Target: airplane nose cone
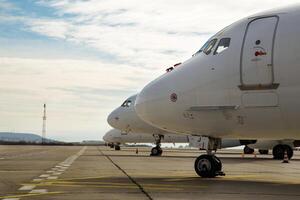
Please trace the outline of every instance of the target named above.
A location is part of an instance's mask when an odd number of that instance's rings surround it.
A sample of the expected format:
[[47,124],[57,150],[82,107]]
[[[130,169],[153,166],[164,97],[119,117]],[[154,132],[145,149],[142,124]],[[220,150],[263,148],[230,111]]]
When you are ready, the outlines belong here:
[[110,113],[107,119],[108,124],[114,128],[118,128],[119,117],[116,111],[114,109],[114,111]]
[[163,107],[162,109],[163,102],[164,104],[165,95],[162,94],[161,91],[162,88],[155,82],[151,82],[146,86],[143,89],[138,95],[135,104],[135,109],[137,114],[140,118],[146,122],[155,126],[155,125],[154,121],[158,120],[159,115],[161,115]]
[[104,140],[102,141],[108,142],[108,139],[107,134],[105,134],[102,139]]
[[143,120],[147,122],[148,121],[145,117],[147,114],[147,106],[148,108],[147,101],[147,96],[148,98],[147,90],[146,92],[144,88],[139,94],[136,99],[135,104],[135,110],[138,116]]

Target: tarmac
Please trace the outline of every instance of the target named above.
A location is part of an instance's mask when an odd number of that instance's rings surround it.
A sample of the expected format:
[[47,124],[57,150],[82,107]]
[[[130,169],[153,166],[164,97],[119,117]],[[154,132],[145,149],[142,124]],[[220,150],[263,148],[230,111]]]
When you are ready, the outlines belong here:
[[108,147],[88,146],[8,146],[0,146],[0,199],[19,200],[17,199],[66,200],[123,199],[145,200],[156,199],[203,199],[211,200],[262,199],[267,200],[300,199],[300,152],[295,150],[293,159],[287,165],[281,161],[272,159],[272,155],[241,155],[242,150],[221,150],[216,153],[223,163],[223,169],[227,176],[207,179],[198,177],[194,170],[194,160],[201,154],[198,150],[165,149],[161,157],[150,157],[150,148],[139,148],[138,155],[135,148],[122,148],[120,152]]

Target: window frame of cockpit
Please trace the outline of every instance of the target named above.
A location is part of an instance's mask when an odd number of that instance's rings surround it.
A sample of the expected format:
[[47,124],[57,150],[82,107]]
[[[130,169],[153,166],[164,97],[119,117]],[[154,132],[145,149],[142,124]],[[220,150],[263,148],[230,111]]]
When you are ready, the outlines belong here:
[[[213,56],[214,55],[218,55],[226,50],[230,47],[231,39],[230,37],[222,37],[224,38],[220,38],[218,43],[214,50]],[[229,42],[227,48],[222,50],[221,52],[217,53],[217,51],[222,41],[226,39],[229,39]]]
[[[207,45],[202,51],[204,54],[209,55],[211,53],[218,41],[218,39],[216,38],[214,38],[210,40]],[[209,50],[208,48],[213,41],[213,44]]]
[[132,103],[132,101],[130,100],[128,100],[126,105],[128,106],[126,107],[130,107]]
[[130,106],[132,103],[132,101],[128,99],[124,101],[121,105],[121,107],[130,107]]
[[127,101],[126,99],[121,105],[121,107],[126,107]]
[[206,41],[202,47],[195,53],[191,56],[195,56],[201,53],[202,51],[205,55],[209,55],[211,52],[211,51],[207,53],[206,51],[205,53],[205,51],[208,46],[212,41],[216,40],[214,44],[211,49],[212,50],[215,46],[215,45],[217,42],[217,38],[210,38],[210,39]]

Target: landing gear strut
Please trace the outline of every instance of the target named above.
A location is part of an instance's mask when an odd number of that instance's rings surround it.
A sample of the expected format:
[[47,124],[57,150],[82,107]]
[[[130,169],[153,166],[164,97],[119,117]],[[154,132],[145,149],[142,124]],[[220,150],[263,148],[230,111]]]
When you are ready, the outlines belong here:
[[194,167],[195,170],[198,175],[204,178],[214,177],[219,175],[223,176],[225,175],[222,171],[222,163],[220,159],[212,153],[212,150],[217,150],[221,145],[221,140],[219,139],[207,137],[199,137],[199,139],[194,140],[192,145],[201,149],[206,149],[208,153],[203,155],[201,155],[195,160]]
[[163,151],[160,146],[161,144],[161,140],[163,137],[163,135],[153,135],[155,139],[156,145],[156,147],[154,147],[151,149],[151,153],[150,156],[161,156]]

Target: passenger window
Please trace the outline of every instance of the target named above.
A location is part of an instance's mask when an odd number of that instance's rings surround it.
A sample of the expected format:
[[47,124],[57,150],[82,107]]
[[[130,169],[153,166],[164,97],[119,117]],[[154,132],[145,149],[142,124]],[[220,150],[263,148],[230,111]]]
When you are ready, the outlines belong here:
[[218,54],[222,52],[228,48],[230,44],[230,38],[222,38],[219,42],[219,43],[214,53],[215,54],[213,55]]
[[207,54],[206,55],[210,54],[210,53],[215,45],[217,41],[217,39],[212,39],[214,40],[211,40],[203,50],[203,53]]

